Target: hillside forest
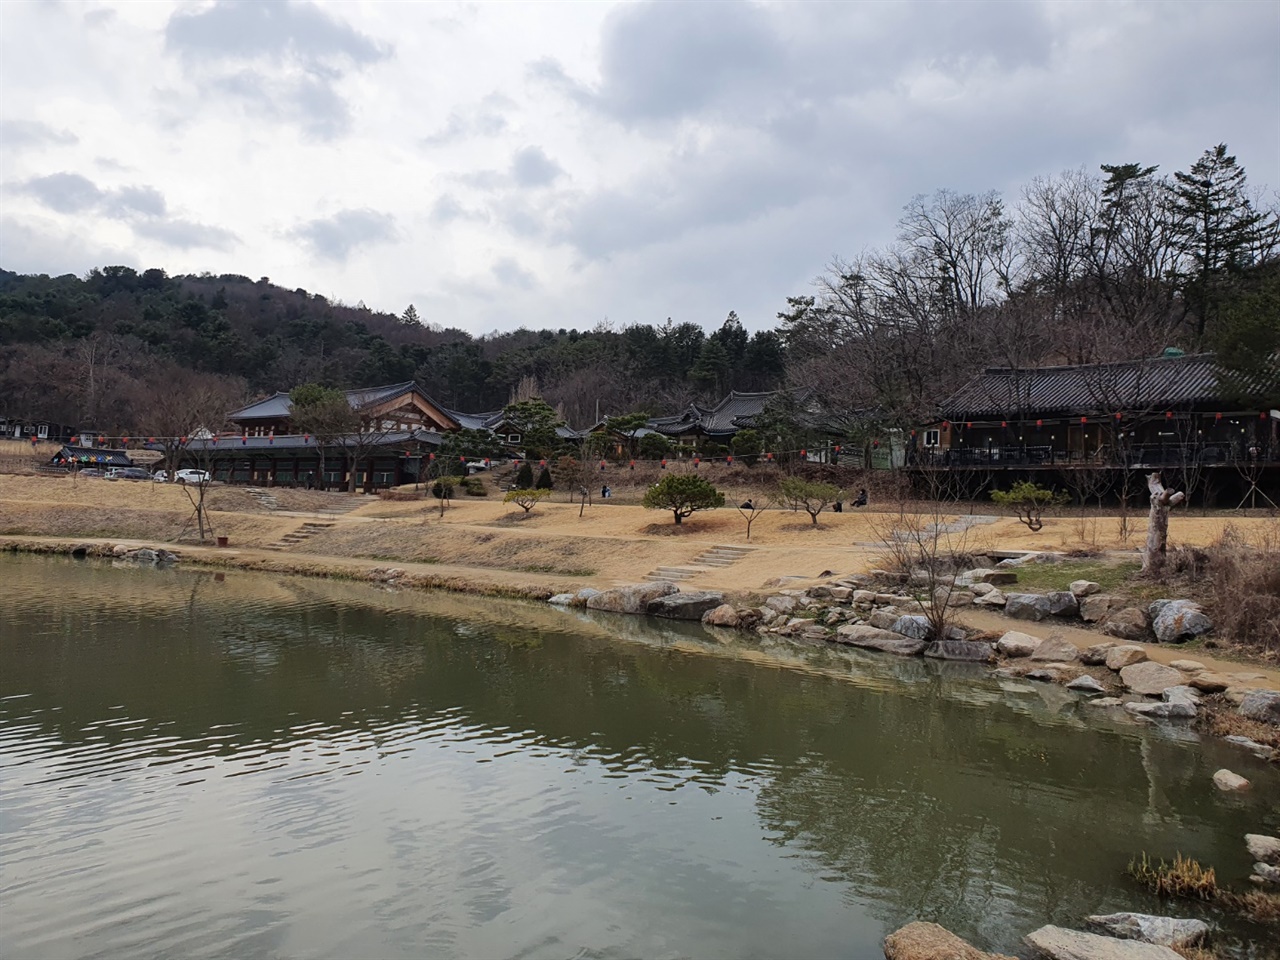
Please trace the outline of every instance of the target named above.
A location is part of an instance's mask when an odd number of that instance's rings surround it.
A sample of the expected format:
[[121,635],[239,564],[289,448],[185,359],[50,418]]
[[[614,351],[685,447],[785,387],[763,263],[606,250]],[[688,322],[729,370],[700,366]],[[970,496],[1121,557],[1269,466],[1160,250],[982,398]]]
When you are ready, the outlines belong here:
[[771,327],[750,332],[735,313],[625,326],[514,331],[478,336],[419,315],[411,304],[398,316],[240,275],[168,275],[165,270],[106,266],[78,276],[21,275],[0,269],[0,416],[47,419],[112,432],[142,428],[158,396],[200,392],[233,406],[250,398],[312,382],[343,388],[415,380],[445,407],[471,412],[499,409],[512,400],[541,395],[577,428],[606,415],[673,413],[690,402],[712,403],[726,392],[810,386],[830,412],[871,411],[883,423],[918,422],[980,369],[1155,357],[1164,347],[1217,351],[1222,362],[1272,398],[1280,395],[1268,360],[1280,351],[1280,215],[1275,198],[1255,189],[1224,144],[1169,177],[1142,163],[1124,163],[1033,179],[1011,197],[938,191],[906,202],[893,243],[834,260],[818,271],[811,289],[787,298]]

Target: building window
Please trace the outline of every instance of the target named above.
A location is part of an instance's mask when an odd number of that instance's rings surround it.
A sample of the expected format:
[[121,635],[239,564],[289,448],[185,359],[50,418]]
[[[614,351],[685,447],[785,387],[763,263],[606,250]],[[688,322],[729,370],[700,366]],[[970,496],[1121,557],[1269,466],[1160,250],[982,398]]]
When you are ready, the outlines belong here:
[[924,445],[926,448],[931,447],[938,447],[940,444],[940,431],[937,429],[929,429],[924,431]]
[[49,429],[47,424],[40,424],[38,427],[37,434],[40,439],[47,439],[49,434]]
[[522,440],[522,435],[517,433],[513,433],[508,435],[507,439],[509,443],[515,444],[519,444]]

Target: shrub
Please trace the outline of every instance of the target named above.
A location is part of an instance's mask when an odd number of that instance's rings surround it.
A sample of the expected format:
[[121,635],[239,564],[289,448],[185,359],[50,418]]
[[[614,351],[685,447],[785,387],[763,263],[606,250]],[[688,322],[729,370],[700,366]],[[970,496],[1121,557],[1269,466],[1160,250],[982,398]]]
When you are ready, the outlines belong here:
[[808,481],[798,477],[788,477],[779,481],[778,488],[784,501],[796,508],[803,509],[809,514],[814,525],[818,523],[818,516],[827,505],[840,497],[840,489],[832,484]]
[[1049,507],[1066,503],[1069,499],[1069,495],[1050,489],[1041,487],[1030,481],[1022,481],[1017,483],[1007,492],[995,490],[990,494],[993,501],[999,505],[1012,507],[1021,521],[1032,531],[1038,531],[1043,528],[1042,511]]
[[466,495],[476,497],[483,497],[487,495],[487,490],[482,478],[478,477],[468,477],[462,481],[462,486]]
[[522,508],[526,515],[542,500],[550,496],[550,491],[545,489],[516,489],[508,492],[504,497],[504,503],[514,503]]
[[1238,645],[1273,654],[1280,653],[1280,531],[1269,531],[1256,545],[1247,544],[1234,527],[1228,526],[1215,544],[1208,549],[1209,582],[1212,593],[1215,627],[1220,635]]
[[523,461],[518,469],[515,480],[515,486],[517,489],[526,490],[534,488],[534,479],[532,467],[528,460]]
[[554,485],[550,471],[546,466],[543,466],[535,484],[533,489],[546,490],[552,490]]

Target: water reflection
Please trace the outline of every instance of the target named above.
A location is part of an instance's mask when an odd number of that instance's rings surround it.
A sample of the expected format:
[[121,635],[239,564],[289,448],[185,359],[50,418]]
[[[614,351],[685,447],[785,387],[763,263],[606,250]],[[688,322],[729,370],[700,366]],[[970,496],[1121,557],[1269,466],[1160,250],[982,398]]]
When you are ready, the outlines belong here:
[[[1248,872],[1241,834],[1276,829],[1275,773],[1226,747],[1190,748],[1176,737],[1079,716],[1074,697],[1055,687],[989,680],[979,668],[780,643],[756,643],[698,628],[557,611],[542,605],[430,595],[281,577],[122,568],[73,561],[0,558],[7,597],[43,597],[40,603],[0,600],[0,777],[0,890],[9,920],[0,929],[4,955],[172,954],[330,956],[873,956],[885,931],[912,918],[934,919],[986,946],[1013,949],[1022,933],[1048,920],[1075,924],[1084,912],[1151,906],[1118,875],[1133,851],[1180,851],[1214,862],[1228,879]],[[1227,762],[1259,784],[1253,796],[1225,801],[1213,795],[1209,776]]]

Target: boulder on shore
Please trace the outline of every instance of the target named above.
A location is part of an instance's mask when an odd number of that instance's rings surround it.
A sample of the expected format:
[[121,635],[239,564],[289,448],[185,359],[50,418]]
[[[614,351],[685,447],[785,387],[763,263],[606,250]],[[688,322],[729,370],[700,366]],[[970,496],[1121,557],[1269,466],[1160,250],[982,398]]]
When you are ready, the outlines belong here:
[[1080,650],[1072,642],[1059,635],[1053,634],[1043,640],[1031,655],[1031,659],[1036,661],[1073,662],[1079,659]]
[[920,615],[903,615],[898,618],[890,628],[891,631],[914,640],[925,640],[932,630],[928,619]]
[[1197,708],[1195,704],[1187,700],[1174,700],[1166,702],[1149,703],[1132,702],[1125,704],[1125,710],[1135,715],[1165,719],[1193,719],[1197,714]]
[[1104,653],[1103,662],[1108,668],[1114,671],[1119,671],[1126,667],[1148,660],[1146,651],[1143,647],[1135,645],[1114,645]]
[[1159,696],[1167,688],[1181,685],[1183,678],[1180,672],[1168,666],[1150,661],[1145,661],[1123,667],[1120,671],[1120,678],[1125,687],[1133,692],[1150,696]]
[[667,581],[655,581],[646,583],[622,586],[603,591],[589,598],[586,605],[588,609],[619,613],[638,614],[646,612],[647,606],[650,601],[677,593],[678,589],[674,584]]
[[698,592],[678,593],[657,598],[648,602],[646,612],[654,616],[670,619],[700,621],[705,614],[724,603],[723,593],[704,591]]
[[986,642],[949,639],[930,643],[924,650],[924,656],[937,659],[977,662],[988,662],[994,659],[992,644]]
[[1274,725],[1280,725],[1280,692],[1259,689],[1247,692],[1237,708],[1238,714],[1246,718]]
[[1043,641],[1039,638],[1017,631],[1008,631],[996,642],[996,648],[1000,654],[1010,658],[1021,658],[1031,656]]
[[1087,916],[1085,922],[1090,929],[1110,937],[1172,947],[1192,946],[1204,939],[1209,933],[1209,927],[1202,921],[1195,919],[1167,917],[1128,912],[1105,915]]
[[1101,592],[1101,585],[1095,582],[1081,579],[1072,582],[1069,586],[1069,590],[1078,600]]
[[1245,834],[1245,840],[1247,849],[1250,855],[1254,860],[1275,866],[1280,866],[1280,838],[1265,835],[1251,834]]
[[834,642],[866,649],[870,649],[905,656],[917,656],[925,649],[925,641],[908,638],[894,632],[860,624],[849,624],[837,628]]
[[1105,688],[1094,678],[1086,674],[1075,679],[1066,684],[1067,689],[1086,694],[1100,694],[1105,693]]
[[1128,607],[1109,615],[1103,627],[1104,633],[1122,639],[1134,641],[1142,641],[1149,638],[1149,620],[1145,611],[1136,607]]
[[1156,600],[1151,605],[1152,629],[1158,641],[1165,643],[1179,643],[1205,634],[1213,630],[1213,622],[1204,614],[1200,605],[1188,600]]
[[1145,943],[1135,940],[1125,940],[1047,925],[1025,936],[1024,941],[1035,950],[1052,960],[1181,960],[1180,955],[1168,947],[1162,945]]
[[705,612],[702,617],[702,622],[707,625],[731,628],[741,626],[741,618],[732,604],[723,603]]
[[1109,650],[1118,645],[1113,642],[1108,641],[1092,645],[1082,651],[1080,656],[1081,662],[1087,665],[1100,665],[1105,663],[1106,655]]
[[886,937],[883,947],[886,960],[1013,960],[1003,955],[986,953],[974,947],[966,941],[936,924],[928,922],[917,921],[903,927]]
[[1035,621],[1043,620],[1050,615],[1050,603],[1046,596],[1038,594],[1024,594],[1006,594],[1006,600],[1005,611],[1006,615],[1014,618]]
[[1080,599],[1080,606],[1079,613],[1082,620],[1092,623],[1104,620],[1113,608],[1118,607],[1119,601],[1115,597],[1104,595],[1090,595]]
[[1049,606],[1049,611],[1051,615],[1063,617],[1073,617],[1079,613],[1079,604],[1075,595],[1068,591],[1053,591],[1046,596]]

